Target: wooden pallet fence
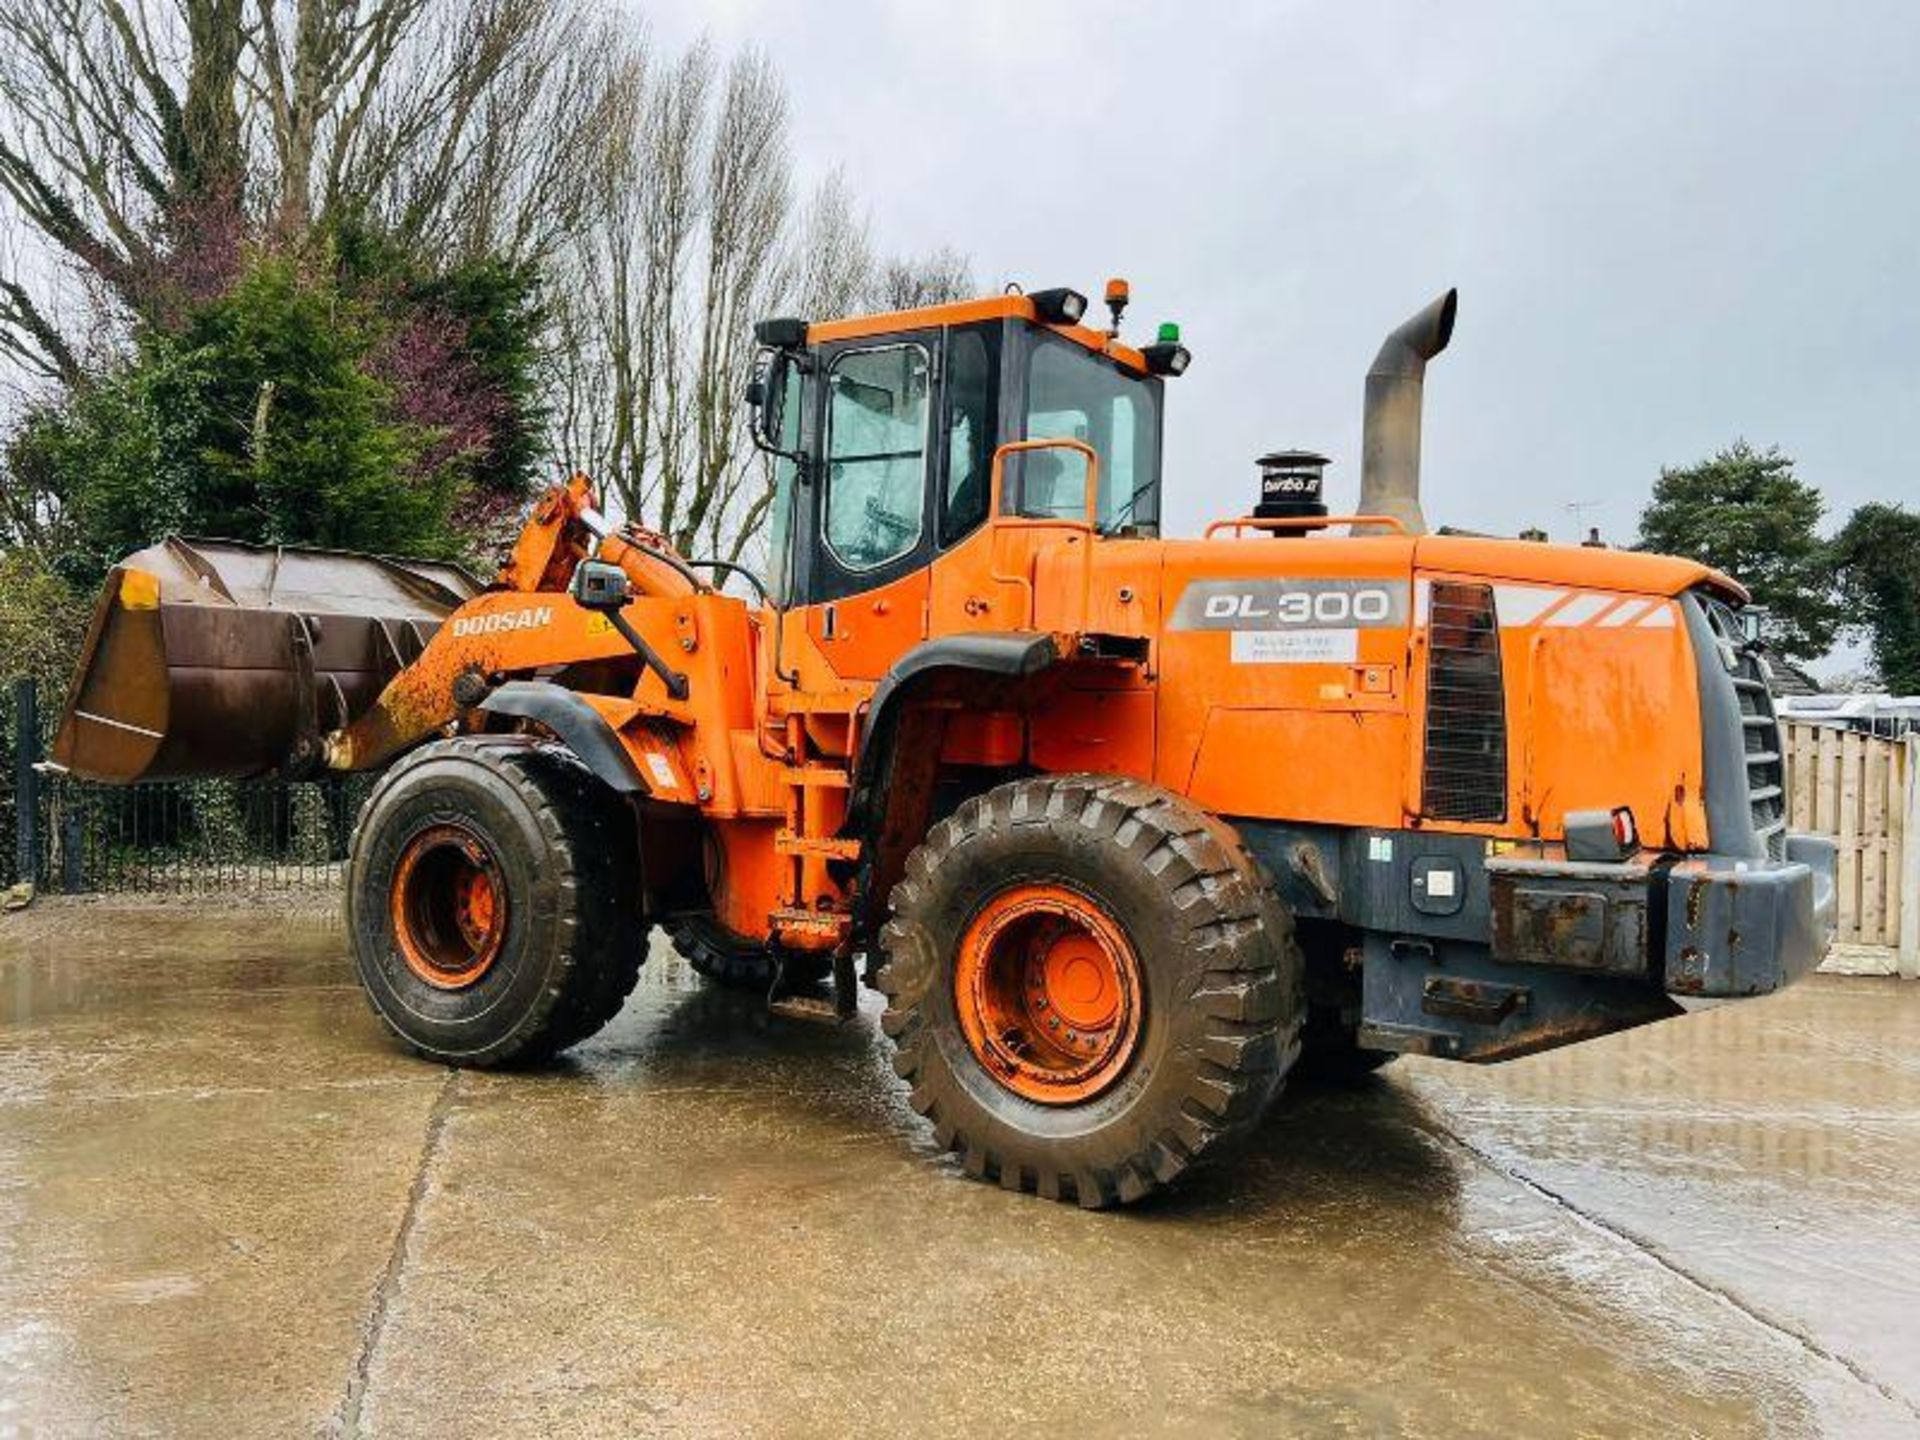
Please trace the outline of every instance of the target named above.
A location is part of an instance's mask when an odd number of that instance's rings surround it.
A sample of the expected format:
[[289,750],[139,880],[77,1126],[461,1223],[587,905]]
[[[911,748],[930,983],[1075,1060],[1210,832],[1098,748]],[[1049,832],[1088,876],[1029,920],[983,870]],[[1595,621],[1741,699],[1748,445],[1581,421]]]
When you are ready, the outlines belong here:
[[1830,836],[1838,843],[1839,943],[1896,949],[1901,974],[1920,975],[1920,737],[1888,739],[1820,725],[1787,723],[1786,730],[1789,828]]

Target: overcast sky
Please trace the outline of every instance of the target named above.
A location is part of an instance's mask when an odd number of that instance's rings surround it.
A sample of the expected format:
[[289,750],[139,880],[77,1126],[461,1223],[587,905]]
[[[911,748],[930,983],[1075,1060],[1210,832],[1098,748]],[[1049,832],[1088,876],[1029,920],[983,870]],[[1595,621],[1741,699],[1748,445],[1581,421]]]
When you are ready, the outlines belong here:
[[1920,502],[1920,61],[1920,4],[1602,3],[1163,4],[726,0],[648,8],[655,37],[674,47],[705,31],[727,46],[756,41],[777,59],[791,90],[796,156],[805,177],[839,164],[870,208],[877,242],[901,250],[950,244],[970,255],[983,289],[1070,283],[1094,296],[1112,273],[1132,280],[1131,339],[1175,318],[1196,360],[1170,391],[1166,515],[1175,534],[1250,504],[1258,453],[1295,444],[1333,455],[1328,496],[1338,509],[1357,495],[1361,377],[1385,330],[1451,283],[1462,291],[1454,345],[1428,372],[1425,486],[1428,521],[1508,533],[1533,523],[1571,539],[1578,502],[1610,538],[1626,539],[1659,467],[1698,459],[1737,437],[1786,450],[1829,498],[1829,526],[1869,498]]

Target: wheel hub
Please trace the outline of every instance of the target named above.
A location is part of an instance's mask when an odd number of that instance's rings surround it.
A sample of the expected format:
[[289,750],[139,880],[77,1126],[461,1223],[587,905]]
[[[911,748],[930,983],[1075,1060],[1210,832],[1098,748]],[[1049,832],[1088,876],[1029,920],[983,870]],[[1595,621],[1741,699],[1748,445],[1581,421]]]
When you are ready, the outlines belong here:
[[1139,962],[1121,927],[1087,896],[1058,885],[1022,885],[1002,892],[984,905],[962,937],[956,971],[956,1007],[969,1048],[984,1067],[1013,1092],[1041,1104],[1072,1104],[1096,1096],[1117,1080],[1137,1049],[1143,1008]]
[[407,843],[396,866],[390,893],[390,911],[395,940],[408,969],[422,981],[439,989],[460,990],[477,983],[495,963],[505,940],[508,905],[503,877],[493,853],[480,836],[463,825],[445,824],[424,829]]

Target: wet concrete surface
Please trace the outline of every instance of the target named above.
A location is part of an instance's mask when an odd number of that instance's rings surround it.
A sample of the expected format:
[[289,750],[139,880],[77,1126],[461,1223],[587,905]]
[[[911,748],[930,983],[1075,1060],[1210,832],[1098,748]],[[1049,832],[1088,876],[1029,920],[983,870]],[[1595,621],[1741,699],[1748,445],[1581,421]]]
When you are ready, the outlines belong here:
[[1920,985],[1822,977],[1784,995],[1485,1070],[1403,1060],[1360,1090],[1293,1092],[1240,1152],[1141,1208],[1094,1215],[963,1181],[906,1108],[871,1012],[841,1031],[770,1019],[739,997],[708,989],[658,946],[624,1015],[562,1065],[537,1074],[456,1074],[400,1054],[358,996],[339,924],[330,918],[45,906],[0,921],[0,1433],[873,1435],[878,1434],[1906,1434],[1920,1422]]

